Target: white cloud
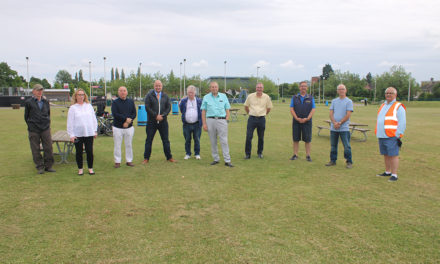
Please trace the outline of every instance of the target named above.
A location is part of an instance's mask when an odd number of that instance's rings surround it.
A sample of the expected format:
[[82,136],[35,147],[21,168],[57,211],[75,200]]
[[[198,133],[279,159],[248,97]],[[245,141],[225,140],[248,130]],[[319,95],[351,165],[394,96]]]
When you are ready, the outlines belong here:
[[148,66],[146,67],[158,68],[162,67],[162,64],[157,62],[151,61],[153,62],[150,62],[144,65]]
[[208,62],[205,60],[203,59],[198,62],[194,62],[193,61],[192,66],[197,67],[206,67],[208,66]]
[[304,68],[304,65],[295,63],[293,60],[289,60],[285,62],[280,64],[280,67],[285,68],[297,69],[301,69]]
[[396,65],[400,66],[404,66],[408,67],[410,66],[414,66],[414,64],[408,63],[402,63],[392,62],[385,60],[381,62],[377,65],[380,67],[388,67],[388,68]]
[[258,61],[252,66],[256,67],[260,67],[260,68],[269,66],[270,64],[271,63],[264,60],[260,60]]

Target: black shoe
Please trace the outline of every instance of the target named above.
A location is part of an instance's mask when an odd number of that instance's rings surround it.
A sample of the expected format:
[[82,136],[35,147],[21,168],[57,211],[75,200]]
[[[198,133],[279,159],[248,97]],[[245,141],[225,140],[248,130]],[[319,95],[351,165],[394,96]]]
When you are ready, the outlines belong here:
[[309,162],[312,162],[312,160],[310,156],[306,156],[306,160]]
[[298,156],[297,155],[293,155],[290,159],[291,160],[297,160],[298,158]]
[[215,165],[219,163],[219,161],[214,161],[209,165]]
[[36,173],[40,174],[44,174],[45,170],[44,172],[44,169],[38,169],[38,172]]
[[391,173],[387,174],[389,173],[383,172],[382,174],[378,174],[375,176],[381,177],[379,176],[390,177],[391,175]]
[[258,158],[263,159],[263,154],[258,154]]
[[57,171],[52,168],[45,168],[45,171],[50,172],[55,172]]
[[231,162],[225,162],[225,166],[232,167],[234,167]]
[[250,154],[246,154],[244,158],[245,159],[250,159]]
[[396,176],[392,176],[387,180],[390,182],[394,182],[398,180],[398,177]]
[[336,164],[336,162],[332,161],[331,161],[326,164],[324,165],[327,166],[335,166]]

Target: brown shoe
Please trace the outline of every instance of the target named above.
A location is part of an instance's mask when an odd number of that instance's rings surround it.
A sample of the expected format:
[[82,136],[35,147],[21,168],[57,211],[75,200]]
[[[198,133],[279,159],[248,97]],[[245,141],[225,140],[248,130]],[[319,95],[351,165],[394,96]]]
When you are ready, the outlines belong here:
[[120,163],[115,163],[114,168],[120,168]]
[[131,162],[127,162],[126,164],[127,166],[134,167],[135,165]]
[[145,160],[141,163],[144,164],[148,164],[149,160],[147,159],[143,159]]
[[175,163],[178,162],[172,158],[171,158],[166,161],[170,162]]

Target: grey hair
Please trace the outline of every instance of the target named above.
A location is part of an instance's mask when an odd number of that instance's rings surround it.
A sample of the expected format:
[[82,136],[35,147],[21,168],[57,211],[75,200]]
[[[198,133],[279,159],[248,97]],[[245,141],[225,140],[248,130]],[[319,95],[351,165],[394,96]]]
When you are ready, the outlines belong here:
[[336,87],[338,88],[341,87],[345,89],[346,90],[347,90],[346,86],[344,84],[340,84]]
[[195,86],[193,85],[189,85],[187,88],[187,92],[191,90],[195,92],[196,94],[197,92],[197,90]]

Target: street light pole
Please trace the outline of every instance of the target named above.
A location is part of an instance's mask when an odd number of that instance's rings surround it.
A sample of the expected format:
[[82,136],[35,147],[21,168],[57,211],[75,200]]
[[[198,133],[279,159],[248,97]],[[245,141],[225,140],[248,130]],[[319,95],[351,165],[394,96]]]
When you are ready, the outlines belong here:
[[140,100],[142,98],[141,94],[142,84],[142,70],[141,65],[142,67],[142,62],[140,62],[139,65],[139,80],[140,78],[139,82],[140,81],[139,93],[140,97],[139,95]]
[[91,74],[91,61],[89,61],[89,80],[90,96],[90,103],[92,103],[92,84],[91,79],[92,81]]
[[26,57],[27,67],[27,89],[26,94],[29,95],[29,57]]
[[225,88],[224,89],[226,94],[227,89],[226,86],[226,65],[227,61],[225,59],[224,64],[224,86]]
[[259,76],[259,72],[260,66],[257,66],[257,81],[258,83]]
[[180,86],[180,92],[179,95],[181,100],[182,96],[182,62],[180,62],[180,78],[179,82]]
[[106,57],[103,57],[104,63],[104,83],[105,91],[104,95],[105,97],[107,96],[106,89]]
[[318,80],[318,104],[320,104],[320,95],[321,97],[320,93],[321,89],[320,88],[320,77]]
[[183,94],[186,95],[186,59],[184,59],[184,75],[183,90]]

